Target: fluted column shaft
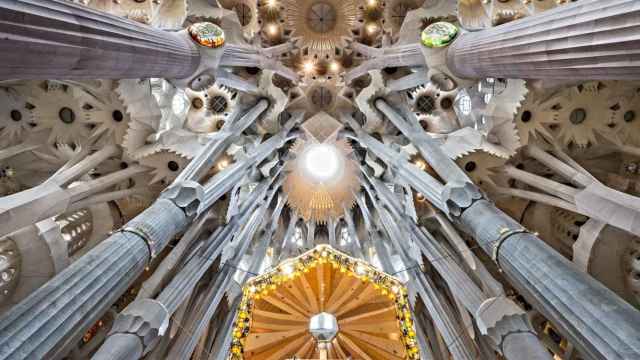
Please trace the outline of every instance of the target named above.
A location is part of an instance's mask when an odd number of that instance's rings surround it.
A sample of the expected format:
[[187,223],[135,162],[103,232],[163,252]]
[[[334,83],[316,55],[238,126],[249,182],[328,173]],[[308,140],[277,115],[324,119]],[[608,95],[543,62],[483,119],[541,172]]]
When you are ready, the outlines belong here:
[[[485,199],[476,186],[468,182],[462,182],[447,172],[438,172],[443,167],[431,165],[447,183],[441,191],[439,201],[445,206],[439,207],[450,216],[459,228],[467,232],[500,267],[512,285],[530,301],[534,306],[563,331],[587,359],[640,359],[640,312],[592,277],[576,269],[573,264],[536,236]],[[421,181],[410,181],[403,172],[396,175],[423,194],[429,194],[434,188],[421,187]],[[383,153],[385,145],[368,139],[370,151]],[[443,154],[439,147],[435,146],[431,149],[441,154],[430,158],[435,161],[453,162]],[[513,342],[504,351],[516,351]],[[426,177],[425,173],[413,173],[417,177]],[[423,141],[435,141],[426,136]],[[401,168],[398,160],[395,166]]]
[[[482,306],[488,302],[489,307],[496,302],[496,298],[489,299],[464,271],[454,259],[448,259],[447,253],[441,246],[429,233],[420,231],[415,223],[405,220],[400,213],[389,212],[393,223],[405,228],[406,234],[396,238],[413,238],[422,254],[440,274],[448,285],[453,294],[474,317],[480,329],[480,323],[484,324],[485,313],[487,309]],[[524,312],[518,309],[514,310],[515,305],[504,299],[497,302],[499,310],[492,309],[491,313],[500,316],[500,320],[491,325],[491,329],[480,331],[491,338],[491,345],[507,359],[521,359],[524,352],[530,360],[549,360],[550,356],[539,340],[528,322],[523,320]],[[392,200],[394,196],[386,186],[378,180],[371,179],[372,184],[382,202],[389,208],[393,207]],[[384,216],[384,211],[379,213]],[[405,241],[401,244],[408,245]],[[436,320],[436,316],[431,317]],[[515,334],[523,336],[513,336]]]
[[124,230],[115,233],[57,275],[15,307],[0,319],[0,359],[57,359],[66,354],[86,329],[90,327],[133,282],[142,273],[150,258],[152,253],[161,250],[175,235],[186,227],[187,219],[182,209],[169,200],[160,199],[130,222]]
[[563,257],[533,234],[522,231],[523,227],[486,200],[480,199],[467,208],[458,219],[458,223],[466,228],[489,255],[497,255],[497,262],[511,282],[533,305],[563,331],[580,350],[583,355],[590,359],[640,359],[640,313],[630,305],[596,280],[575,268],[571,262]]
[[45,1],[31,0],[0,0],[0,79],[113,79],[151,77],[160,77],[174,79],[186,78],[194,73],[200,63],[200,56],[197,47],[186,34],[167,32],[66,1],[52,0]]
[[[236,172],[230,167],[217,174],[206,183],[205,190],[199,183],[189,180],[175,182],[166,189],[154,203],[120,230],[56,276],[14,308],[0,320],[0,359],[56,359],[65,355],[69,348],[79,337],[139,276],[151,258],[160,253],[175,236],[186,229],[190,221],[207,209],[235,184],[227,180],[236,176]],[[287,135],[299,118],[292,118],[283,130],[255,148],[242,163],[242,170],[246,171],[249,166],[259,163],[281,145],[297,135]],[[193,172],[191,167],[206,166],[200,162],[190,163],[185,171]],[[143,312],[138,307],[132,314],[133,319]],[[161,303],[150,301],[148,305],[164,307]]]
[[462,34],[447,50],[447,65],[454,75],[463,78],[487,78],[562,79],[570,80],[601,79],[640,79],[640,14],[640,2],[636,0],[582,0],[549,11],[482,31]]

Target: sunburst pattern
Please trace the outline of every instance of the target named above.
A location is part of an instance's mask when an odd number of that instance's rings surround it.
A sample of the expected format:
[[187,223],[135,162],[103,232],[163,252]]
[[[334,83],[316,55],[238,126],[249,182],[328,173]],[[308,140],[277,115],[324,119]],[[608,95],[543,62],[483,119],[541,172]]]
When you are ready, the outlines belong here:
[[[351,208],[354,202],[353,193],[358,187],[357,170],[356,165],[350,157],[353,148],[344,140],[331,141],[327,141],[337,149],[338,156],[342,157],[341,161],[342,167],[340,173],[336,178],[325,181],[318,181],[310,178],[303,169],[304,165],[300,156],[287,164],[288,174],[283,185],[283,189],[288,195],[288,205],[294,209],[307,221],[311,220],[320,223],[325,223],[330,218],[339,218],[343,213],[345,208]],[[311,146],[318,143],[312,140],[308,141],[299,140],[291,150],[298,155],[302,154],[307,146]]]
[[609,102],[612,115],[611,121],[606,125],[611,129],[617,130],[617,136],[621,142],[627,145],[637,146],[640,145],[640,87],[624,88],[621,94],[614,94]]
[[[286,166],[288,174],[283,185],[283,189],[288,195],[288,205],[307,221],[313,221],[324,224],[330,218],[337,218],[343,215],[344,209],[352,207],[354,203],[354,194],[359,188],[357,165],[350,154],[354,151],[345,139],[337,139],[337,134],[343,125],[326,113],[321,112],[306,121],[302,126],[306,135],[304,140],[299,138],[290,151],[296,155],[294,159],[289,161]],[[306,169],[305,160],[307,151],[318,145],[326,145],[333,149],[338,162],[336,174],[326,179],[315,179]]]
[[560,123],[560,128],[557,136],[566,145],[572,143],[580,147],[585,147],[598,143],[597,134],[605,136],[610,135],[612,131],[606,126],[612,116],[611,110],[608,106],[608,100],[611,95],[610,89],[608,85],[602,82],[590,82],[576,86],[564,91],[552,98],[554,114],[554,120]]
[[331,342],[327,354],[329,359],[357,359],[374,360],[419,359],[409,307],[406,289],[398,280],[361,261],[349,257],[325,245],[321,245],[297,258],[285,261],[272,271],[249,281],[244,288],[242,301],[237,318],[230,359],[275,360],[295,358],[306,359],[318,359],[320,355],[316,341],[309,331],[309,319],[318,313],[325,312],[335,316],[338,323],[338,334]]
[[89,109],[95,108],[95,102],[82,101],[80,94],[83,90],[71,88],[67,85],[51,82],[45,82],[41,87],[34,87],[32,97],[36,99],[34,112],[37,125],[36,129],[50,129],[50,134],[47,143],[52,145],[58,143],[76,146],[82,144],[89,136],[97,121],[97,117],[106,114],[91,113]]
[[20,93],[14,89],[5,88],[7,89],[0,89],[0,144],[5,145],[20,140],[24,134],[28,132],[32,126],[31,124],[35,125],[34,120],[33,107],[24,99]]
[[529,92],[515,117],[515,122],[522,145],[527,145],[531,140],[536,138],[540,135],[547,138],[552,138],[552,134],[549,130],[549,126],[553,124],[557,124],[558,119],[554,114],[555,111],[551,107],[556,104],[542,100],[537,92]]
[[351,29],[356,26],[358,14],[357,2],[352,0],[286,0],[283,6],[287,9],[286,16],[286,25],[292,31],[291,36],[301,38],[301,48],[307,49],[310,55],[333,55],[335,48],[341,44],[342,38],[351,36]]
[[465,155],[457,159],[456,162],[467,174],[474,182],[484,189],[499,184],[502,186],[506,185],[506,179],[497,177],[496,174],[496,169],[501,167],[506,163],[505,159],[480,150]]

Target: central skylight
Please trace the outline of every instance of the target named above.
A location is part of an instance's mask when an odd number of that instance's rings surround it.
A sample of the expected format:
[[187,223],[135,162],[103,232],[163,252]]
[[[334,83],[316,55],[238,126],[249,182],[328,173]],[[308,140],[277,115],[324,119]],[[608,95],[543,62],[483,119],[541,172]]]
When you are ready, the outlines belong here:
[[335,179],[339,172],[341,166],[340,156],[337,149],[334,146],[326,144],[317,144],[309,147],[303,154],[303,159],[302,163],[307,174],[315,180],[322,182],[333,179]]

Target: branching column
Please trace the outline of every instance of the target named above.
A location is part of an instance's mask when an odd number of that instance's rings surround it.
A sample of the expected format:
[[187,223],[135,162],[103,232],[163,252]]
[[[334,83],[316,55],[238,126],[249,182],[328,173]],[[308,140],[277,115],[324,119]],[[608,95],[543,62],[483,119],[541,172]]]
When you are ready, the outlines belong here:
[[132,21],[87,8],[69,1],[0,0],[0,79],[113,79],[151,77],[178,79],[185,78],[193,74],[200,64],[200,56],[196,46],[187,35],[163,31]]
[[454,75],[465,78],[485,78],[564,79],[573,80],[596,79],[640,79],[640,54],[637,50],[640,46],[640,2],[636,0],[583,0],[533,16],[482,31],[462,34],[447,50],[447,65]]
[[631,359],[640,356],[640,340],[637,335],[640,331],[640,313],[634,308],[594,279],[575,268],[571,263],[534,235],[523,229],[521,225],[496,208],[493,204],[483,199],[478,199],[464,210],[458,220],[475,238],[487,253],[492,254],[500,267],[513,284],[531,303],[564,331],[578,347],[584,355],[591,359]]
[[[430,195],[439,191],[439,198],[433,198],[435,205],[449,215],[458,226],[474,238],[483,249],[498,265],[517,290],[521,293],[542,313],[561,329],[578,348],[583,355],[590,359],[635,359],[640,357],[640,312],[592,277],[576,269],[570,261],[564,258],[534,234],[528,231],[486,199],[475,185],[458,179],[445,172],[440,173],[441,166],[432,166],[447,183],[439,190],[424,185],[433,184],[433,178],[425,172],[410,172],[419,179],[412,180],[404,177],[410,173],[396,171],[397,175],[431,200]],[[367,143],[367,147],[378,156],[399,170],[413,166],[406,161],[402,162],[390,154],[390,148],[370,137],[361,136]],[[439,147],[434,146],[432,156],[427,161],[452,162]],[[388,117],[400,116],[389,106],[377,106]],[[424,141],[435,141],[425,137]]]
[[[370,182],[378,196],[379,200],[374,202],[381,217],[391,217],[387,227],[394,228],[394,224],[404,232],[390,237],[395,246],[404,246],[409,249],[410,239],[414,238],[415,243],[422,253],[445,281],[454,296],[474,317],[480,332],[491,339],[491,345],[507,359],[521,359],[523,353],[527,353],[528,359],[546,360],[550,358],[548,352],[542,347],[535,333],[529,323],[524,312],[520,309],[510,300],[503,296],[490,298],[483,293],[453,257],[447,255],[448,253],[431,234],[418,228],[416,224],[411,221],[406,220],[406,215],[394,211],[394,201],[398,200],[382,182],[374,178],[369,178]],[[426,297],[430,290],[424,284],[429,285],[428,279],[419,280],[426,275],[417,271],[413,277],[416,281],[418,294],[423,297],[425,304],[429,301]],[[437,326],[439,314],[429,313]],[[381,210],[378,203],[385,204],[390,211]],[[401,242],[394,241],[394,237],[405,240]]]
[[127,228],[114,234],[49,281],[23,301],[11,309],[0,321],[0,359],[34,359],[57,358],[64,354],[77,341],[79,336],[96,321],[142,272],[150,259],[152,253],[162,249],[174,236],[186,226],[187,220],[184,211],[168,199],[160,199],[137,217],[127,224]]
[[[256,147],[247,157],[213,176],[202,186],[197,181],[203,180],[197,176],[173,183],[161,195],[157,201],[121,229],[57,275],[0,319],[0,359],[45,359],[62,357],[78,339],[133,282],[143,271],[148,262],[163,250],[174,237],[185,230],[190,221],[205,211],[239,180],[236,175],[261,162],[286,141],[290,126]],[[202,158],[210,155],[208,151],[203,151],[184,169],[191,174],[200,174],[199,168],[209,164]],[[258,117],[259,113],[250,116]]]

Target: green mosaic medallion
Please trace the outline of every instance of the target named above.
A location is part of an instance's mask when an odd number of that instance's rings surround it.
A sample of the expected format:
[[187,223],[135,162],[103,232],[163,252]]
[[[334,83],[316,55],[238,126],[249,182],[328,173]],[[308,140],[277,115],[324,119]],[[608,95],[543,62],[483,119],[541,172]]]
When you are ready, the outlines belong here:
[[459,31],[457,27],[451,23],[445,22],[438,22],[430,25],[423,30],[421,36],[421,41],[424,46],[431,48],[436,48],[448,46],[456,37]]

